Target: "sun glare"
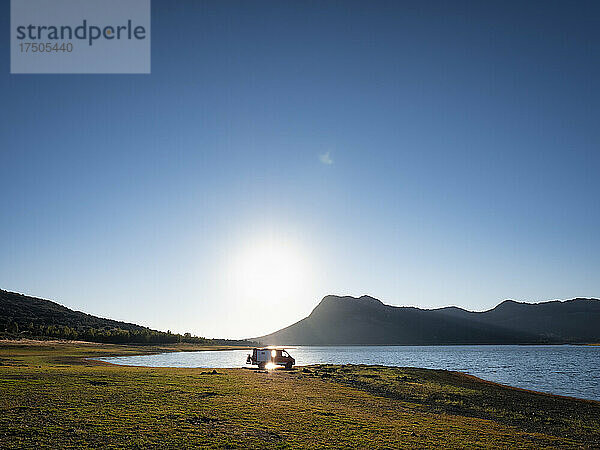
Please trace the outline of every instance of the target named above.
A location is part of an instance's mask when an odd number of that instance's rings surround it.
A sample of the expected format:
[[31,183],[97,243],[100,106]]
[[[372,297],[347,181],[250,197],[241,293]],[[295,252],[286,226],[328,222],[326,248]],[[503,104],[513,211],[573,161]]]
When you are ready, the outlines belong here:
[[305,281],[306,268],[302,252],[290,242],[274,239],[248,245],[241,250],[235,264],[234,273],[234,279],[236,290],[247,299],[259,301],[262,305],[274,303],[300,288]]

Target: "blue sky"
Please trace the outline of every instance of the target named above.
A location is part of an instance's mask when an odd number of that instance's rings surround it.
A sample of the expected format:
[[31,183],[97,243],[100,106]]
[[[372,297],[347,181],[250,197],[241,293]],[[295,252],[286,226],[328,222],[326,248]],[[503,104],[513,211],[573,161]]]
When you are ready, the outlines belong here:
[[[205,2],[152,0],[152,75],[9,75],[8,32],[1,37],[0,104],[0,287],[52,299],[75,309],[159,328],[208,336],[241,337],[266,333],[304,318],[325,294],[373,295],[388,304],[427,307],[454,305],[476,310],[488,309],[505,298],[532,301],[600,295],[600,212],[598,178],[600,166],[600,60],[599,7],[597,2]],[[242,268],[263,265],[280,294],[261,295],[259,284],[248,290]],[[8,29],[9,2],[1,3],[0,27]]]

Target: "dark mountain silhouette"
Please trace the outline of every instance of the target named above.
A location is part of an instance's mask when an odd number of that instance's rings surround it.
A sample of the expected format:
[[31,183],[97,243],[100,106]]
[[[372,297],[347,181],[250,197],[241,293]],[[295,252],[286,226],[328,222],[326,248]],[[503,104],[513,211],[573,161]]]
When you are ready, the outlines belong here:
[[560,301],[556,300],[534,304],[506,300],[491,310],[483,312],[472,312],[456,308],[443,308],[435,311],[455,317],[498,326],[519,332],[527,332],[535,334],[543,340],[561,342],[600,342],[600,300],[594,299],[577,298],[572,300]]
[[503,302],[491,310],[483,312],[471,312],[455,307],[427,310],[411,307],[399,307],[386,305],[374,298],[368,296],[356,297],[325,296],[309,316],[290,326],[265,336],[253,338],[265,344],[292,345],[423,345],[446,344],[512,344],[535,343],[571,343],[600,342],[600,299],[577,299],[565,301],[555,301],[536,304],[521,303],[509,300]]

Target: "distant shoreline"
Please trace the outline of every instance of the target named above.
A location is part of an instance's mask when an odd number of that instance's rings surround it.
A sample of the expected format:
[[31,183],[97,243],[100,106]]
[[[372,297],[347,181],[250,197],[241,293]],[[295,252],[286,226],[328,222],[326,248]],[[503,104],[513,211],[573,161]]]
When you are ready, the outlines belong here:
[[[25,345],[41,345],[64,344],[84,345],[107,346],[127,346],[141,349],[156,348],[165,349],[159,353],[176,352],[209,351],[212,350],[234,350],[251,349],[255,346],[237,346],[215,345],[214,347],[209,344],[188,344],[184,343],[174,344],[107,343],[88,341],[57,339],[41,339],[19,338],[14,339],[8,338],[0,338],[0,344],[7,343],[19,343]],[[460,343],[436,344],[283,344],[278,346],[287,348],[304,347],[429,347],[464,346],[497,346],[501,347],[518,346],[600,346],[600,343],[575,343],[565,342],[563,343]],[[156,351],[149,352],[143,352],[138,355],[152,354],[156,354]],[[262,347],[263,345],[257,345],[254,347]]]

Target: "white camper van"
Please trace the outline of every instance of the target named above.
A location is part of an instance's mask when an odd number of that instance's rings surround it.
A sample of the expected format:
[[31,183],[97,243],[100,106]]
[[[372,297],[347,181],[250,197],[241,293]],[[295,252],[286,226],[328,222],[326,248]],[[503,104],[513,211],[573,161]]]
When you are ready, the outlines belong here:
[[289,354],[284,348],[265,347],[267,348],[254,348],[252,354],[248,354],[246,363],[257,365],[260,369],[264,369],[268,365],[282,365],[290,370],[295,363],[295,359],[289,355]]

